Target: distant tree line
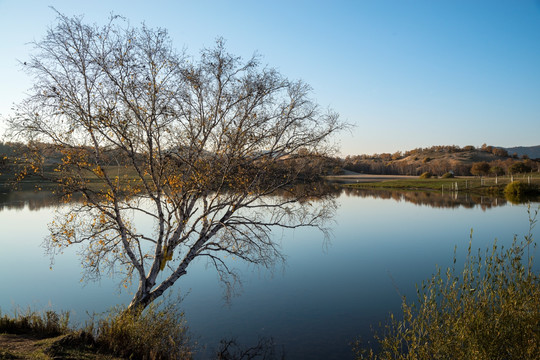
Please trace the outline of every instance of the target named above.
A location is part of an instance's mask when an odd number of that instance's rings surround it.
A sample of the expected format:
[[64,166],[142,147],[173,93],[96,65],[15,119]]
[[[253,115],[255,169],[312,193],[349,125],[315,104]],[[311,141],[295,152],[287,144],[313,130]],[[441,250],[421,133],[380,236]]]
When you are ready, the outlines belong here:
[[513,159],[509,159],[505,161],[500,161],[500,160],[489,162],[483,161],[474,163],[471,167],[470,171],[471,175],[480,176],[497,176],[506,175],[527,173],[533,171],[538,171],[539,167],[539,163],[526,158],[522,161],[518,161]]
[[[511,155],[504,149],[484,144],[478,148],[471,145],[460,147],[455,145],[445,146],[433,146],[429,148],[418,148],[402,152],[386,153],[367,155],[350,155],[343,158],[309,154],[299,151],[298,156],[284,159],[269,170],[277,174],[296,168],[301,168],[303,172],[299,178],[312,180],[320,176],[341,174],[344,170],[360,173],[391,175],[407,175],[418,176],[424,173],[429,173],[439,176],[450,172],[457,176],[498,176],[539,171],[540,165],[539,159],[534,160],[525,155],[520,158],[515,154]],[[0,171],[16,164],[25,164],[24,154],[28,153],[27,145],[15,142],[0,142]],[[45,165],[53,165],[62,162],[63,152],[50,144],[40,143],[31,145],[38,148],[44,159]],[[492,156],[494,160],[479,161],[466,163],[452,160],[448,155],[460,153],[485,154]],[[113,166],[118,165],[122,166],[128,164],[128,159],[123,159],[120,153],[114,148],[104,149],[103,155],[105,160],[109,158],[108,165]]]

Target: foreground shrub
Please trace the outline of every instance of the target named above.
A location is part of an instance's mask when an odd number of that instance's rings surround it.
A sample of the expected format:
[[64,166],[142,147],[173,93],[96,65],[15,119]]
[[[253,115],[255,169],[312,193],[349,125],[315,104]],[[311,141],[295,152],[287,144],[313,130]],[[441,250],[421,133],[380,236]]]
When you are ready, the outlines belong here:
[[108,316],[98,322],[96,330],[94,324],[89,325],[89,330],[96,334],[96,341],[98,345],[120,356],[132,359],[191,359],[191,352],[188,342],[187,329],[183,315],[174,302],[162,307],[158,304],[151,304],[143,312],[133,311],[128,311],[124,308],[117,308],[111,311]]
[[419,178],[422,179],[427,179],[432,177],[433,176],[431,172],[425,172],[421,174]]
[[475,359],[479,360],[512,359],[540,359],[540,282],[539,275],[533,271],[533,255],[536,245],[533,241],[531,233],[535,223],[536,213],[530,220],[530,230],[524,241],[518,242],[515,237],[510,249],[499,248],[496,244],[483,254],[479,251],[477,255],[472,255],[470,242],[464,269],[458,274],[455,269],[456,258],[454,254],[454,266],[441,273],[440,268],[429,281],[423,282],[417,290],[418,298],[417,303],[409,304],[403,299],[402,307],[403,319],[399,320],[392,315],[381,336],[374,336],[380,348],[378,354],[372,349],[362,348],[361,343],[357,342],[355,348],[358,359]]
[[540,193],[539,187],[533,184],[529,184],[519,181],[513,181],[507,185],[504,189],[504,194],[506,199],[514,203],[519,203],[526,202],[526,199],[532,196],[539,195]]
[[504,193],[509,195],[518,196],[522,196],[539,193],[538,192],[538,188],[534,185],[530,185],[520,181],[514,181],[505,186]]
[[59,314],[55,311],[49,310],[41,312],[31,310],[29,309],[21,311],[20,309],[15,310],[14,316],[2,315],[0,311],[0,333],[22,334],[31,333],[44,337],[60,335],[69,331],[69,312],[64,312]]

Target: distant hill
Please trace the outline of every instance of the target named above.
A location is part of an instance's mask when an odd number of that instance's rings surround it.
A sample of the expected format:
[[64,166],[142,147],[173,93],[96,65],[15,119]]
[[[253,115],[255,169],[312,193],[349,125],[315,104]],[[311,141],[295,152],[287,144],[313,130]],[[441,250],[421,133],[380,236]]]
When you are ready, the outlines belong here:
[[536,145],[538,146],[523,146],[504,148],[500,148],[504,149],[511,155],[515,153],[520,157],[524,155],[526,155],[530,157],[528,158],[535,159],[539,159],[540,157],[540,145]]
[[[522,161],[504,148],[484,145],[479,148],[472,146],[459,147],[454,145],[448,146],[435,146],[428,148],[419,148],[403,152],[368,155],[347,156],[343,161],[343,169],[360,173],[373,174],[417,175],[427,172],[440,176],[448,172],[452,172],[456,175],[471,175],[470,171],[474,163],[486,162],[498,172],[508,173],[508,169],[513,163]],[[528,166],[536,170],[539,163],[527,160]],[[530,158],[540,157],[533,154]]]

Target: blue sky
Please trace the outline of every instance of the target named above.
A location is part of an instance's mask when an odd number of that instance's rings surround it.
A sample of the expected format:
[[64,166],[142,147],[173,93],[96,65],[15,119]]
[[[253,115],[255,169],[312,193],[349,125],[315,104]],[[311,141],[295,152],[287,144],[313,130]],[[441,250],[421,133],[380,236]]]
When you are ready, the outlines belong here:
[[84,15],[85,21],[103,23],[111,12],[123,15],[135,26],[144,21],[148,26],[168,28],[175,47],[196,54],[203,47],[210,47],[218,36],[225,37],[230,51],[247,58],[256,51],[263,56],[263,62],[278,69],[290,79],[301,79],[313,86],[313,97],[324,107],[330,107],[339,113],[342,119],[354,125],[353,131],[339,135],[342,154],[382,153],[436,145],[470,145],[524,146],[540,144],[540,0],[475,0],[419,1],[415,0],[331,1],[238,1],[230,0],[168,1],[162,0],[146,1],[0,0],[0,116],[10,116],[12,104],[21,100],[32,81],[20,69],[17,60],[25,60],[31,51],[28,41],[40,39],[55,21],[55,13],[47,7],[52,6],[66,15]]

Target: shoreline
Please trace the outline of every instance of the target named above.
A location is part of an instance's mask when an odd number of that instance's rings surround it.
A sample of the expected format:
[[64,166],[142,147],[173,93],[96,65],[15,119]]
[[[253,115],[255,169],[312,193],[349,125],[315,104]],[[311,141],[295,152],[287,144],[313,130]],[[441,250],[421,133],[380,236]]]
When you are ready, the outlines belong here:
[[418,179],[418,176],[406,175],[387,175],[365,174],[346,174],[344,175],[334,175],[324,176],[325,180],[334,182],[343,183],[368,183],[388,181],[395,180],[409,180]]

